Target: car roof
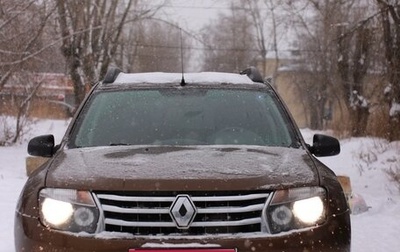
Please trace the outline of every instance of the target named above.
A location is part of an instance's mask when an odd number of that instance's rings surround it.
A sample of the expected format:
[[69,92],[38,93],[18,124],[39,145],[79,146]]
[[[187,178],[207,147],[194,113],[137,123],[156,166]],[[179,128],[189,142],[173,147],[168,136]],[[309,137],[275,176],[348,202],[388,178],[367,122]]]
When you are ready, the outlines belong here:
[[[146,83],[150,84],[173,83],[180,83],[182,78],[182,73],[170,73],[154,72],[152,73],[120,73],[117,77],[114,82],[116,84],[144,84]],[[213,72],[203,72],[199,73],[184,73],[184,79],[187,84],[202,83],[202,84],[215,83],[244,84],[253,84],[255,83],[245,75],[235,74],[231,73]]]
[[237,85],[250,87],[259,86],[269,86],[263,79],[258,71],[254,66],[246,69],[239,74],[237,73],[213,72],[187,73],[172,73],[158,72],[136,73],[124,73],[118,68],[113,67],[108,70],[104,80],[100,82],[100,86],[106,89],[121,86],[157,86],[161,85],[172,86],[178,85],[183,86],[189,84],[190,86],[195,85],[230,85],[228,86]]

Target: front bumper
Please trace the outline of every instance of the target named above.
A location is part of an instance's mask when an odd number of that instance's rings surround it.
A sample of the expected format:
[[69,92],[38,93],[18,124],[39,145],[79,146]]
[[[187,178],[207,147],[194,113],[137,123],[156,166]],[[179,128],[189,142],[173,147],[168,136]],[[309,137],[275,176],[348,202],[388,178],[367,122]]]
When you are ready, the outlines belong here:
[[124,236],[117,233],[102,233],[94,236],[86,234],[71,234],[54,231],[43,227],[37,219],[21,215],[17,212],[15,223],[15,245],[16,251],[28,251],[32,252],[37,251],[61,251],[66,252],[77,251],[98,251],[102,252],[113,251],[127,252],[131,249],[143,248],[147,249],[190,248],[215,248],[236,249],[237,252],[265,252],[284,251],[288,252],[301,251],[322,251],[326,252],[333,251],[339,251],[343,252],[350,251],[350,239],[351,235],[349,214],[345,213],[328,219],[323,225],[310,229],[293,232],[281,233],[277,235],[263,234],[214,235],[197,237],[171,236],[154,236],[144,237]]

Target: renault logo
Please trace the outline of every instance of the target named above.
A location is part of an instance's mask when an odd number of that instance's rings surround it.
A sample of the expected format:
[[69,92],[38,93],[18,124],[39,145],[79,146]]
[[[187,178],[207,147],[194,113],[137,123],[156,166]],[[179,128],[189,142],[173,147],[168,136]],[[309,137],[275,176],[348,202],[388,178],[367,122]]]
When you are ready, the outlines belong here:
[[170,208],[170,215],[177,227],[177,228],[182,229],[188,229],[190,225],[194,219],[196,214],[197,214],[197,210],[194,204],[189,195],[177,195],[177,196]]

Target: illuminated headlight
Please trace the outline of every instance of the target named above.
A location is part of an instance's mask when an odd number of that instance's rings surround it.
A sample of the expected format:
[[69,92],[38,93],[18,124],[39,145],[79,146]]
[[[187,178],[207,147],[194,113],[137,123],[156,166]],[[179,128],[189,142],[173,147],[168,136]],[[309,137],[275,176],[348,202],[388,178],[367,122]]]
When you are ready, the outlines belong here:
[[64,223],[68,223],[70,219],[73,215],[74,210],[73,209],[73,205],[70,203],[52,199],[50,198],[44,198],[44,199],[41,205],[41,213],[44,218],[43,219],[48,223],[51,225],[56,226],[60,226],[64,224]]
[[47,227],[59,230],[74,232],[81,232],[94,233],[97,228],[97,224],[99,220],[99,211],[90,193],[86,191],[80,191],[68,189],[61,189],[47,188],[41,190],[39,195],[40,215],[41,222]]
[[303,188],[298,188],[276,191],[266,211],[266,218],[268,222],[269,228],[272,233],[276,233],[309,227],[318,225],[325,221],[326,216],[326,192],[323,188],[317,187],[307,187]]
[[297,201],[293,203],[293,214],[302,222],[308,224],[314,224],[323,216],[324,210],[324,205],[322,199],[319,197],[315,197],[311,198]]

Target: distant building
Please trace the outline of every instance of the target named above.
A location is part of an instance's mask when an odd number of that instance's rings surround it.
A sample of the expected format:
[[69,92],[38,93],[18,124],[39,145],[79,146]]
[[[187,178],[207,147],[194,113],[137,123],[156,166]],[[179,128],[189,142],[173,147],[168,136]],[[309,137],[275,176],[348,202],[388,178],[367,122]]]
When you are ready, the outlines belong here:
[[[273,79],[273,85],[286,104],[299,127],[304,128],[310,127],[310,116],[311,112],[304,100],[299,94],[299,87],[307,82],[313,75],[318,74],[306,68],[300,64],[299,56],[299,52],[295,50],[293,51],[289,50],[279,54],[279,60],[277,60],[274,53],[269,53],[265,63],[258,61],[258,68],[262,71],[265,66],[265,76]],[[379,123],[387,119],[387,112],[389,109],[378,103],[381,93],[377,92],[384,82],[382,76],[379,71],[374,73],[370,72],[364,80],[367,83],[365,92],[368,94],[370,105],[370,119],[368,122],[367,130],[379,127]],[[337,96],[333,99],[327,101],[324,110],[324,124],[326,128],[335,129],[342,128],[348,128],[349,124],[349,112],[345,105],[348,101],[336,99],[340,96]]]
[[66,118],[71,116],[75,107],[72,81],[70,79],[67,75],[55,73],[36,73],[27,75],[23,74],[16,74],[10,78],[4,87],[0,91],[0,113],[2,114],[15,115],[23,101],[27,99],[34,89],[35,86],[39,85],[39,87],[32,98],[29,107],[28,114],[33,117],[57,119]]
[[[267,55],[265,63],[261,61],[258,62],[258,67],[264,74],[267,78],[273,78],[273,85],[286,104],[299,127],[302,128],[308,127],[308,120],[309,116],[306,110],[306,107],[301,98],[297,95],[298,93],[296,85],[294,84],[296,79],[307,74],[298,68],[299,54],[297,50],[289,50],[285,51],[280,51],[277,60],[275,52],[270,51]],[[265,67],[264,72],[262,69]]]

